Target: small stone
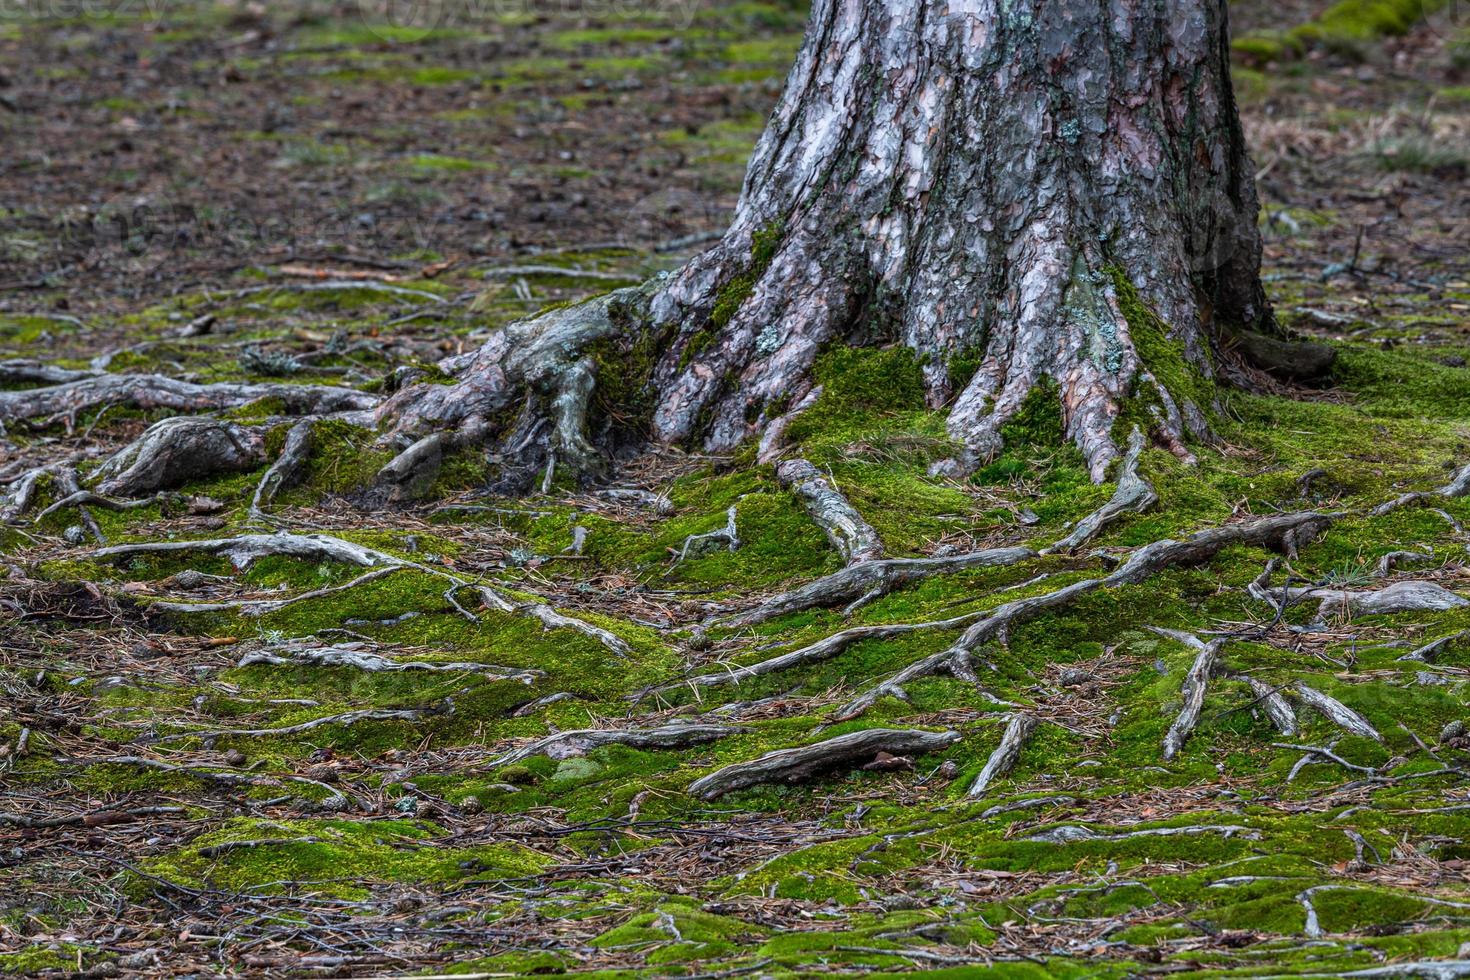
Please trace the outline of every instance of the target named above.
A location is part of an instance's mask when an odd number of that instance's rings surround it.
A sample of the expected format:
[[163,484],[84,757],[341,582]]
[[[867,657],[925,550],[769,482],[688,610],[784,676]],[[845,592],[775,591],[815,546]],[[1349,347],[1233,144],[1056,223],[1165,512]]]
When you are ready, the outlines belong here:
[[1466,734],[1467,726],[1465,721],[1456,719],[1446,724],[1441,730],[1439,734],[1439,742],[1444,743],[1463,737]]
[[70,525],[64,530],[63,535],[66,541],[72,544],[77,545],[83,544],[86,539],[86,531],[79,525]]
[[953,760],[945,760],[937,769],[935,774],[937,778],[952,779],[958,775],[959,767],[957,763]]
[[232,766],[240,766],[244,764],[246,760],[245,754],[241,751],[237,749],[231,749],[224,753],[223,761]]
[[1066,668],[1059,674],[1059,683],[1065,687],[1076,687],[1085,684],[1093,679],[1093,675],[1084,669],[1078,668]]

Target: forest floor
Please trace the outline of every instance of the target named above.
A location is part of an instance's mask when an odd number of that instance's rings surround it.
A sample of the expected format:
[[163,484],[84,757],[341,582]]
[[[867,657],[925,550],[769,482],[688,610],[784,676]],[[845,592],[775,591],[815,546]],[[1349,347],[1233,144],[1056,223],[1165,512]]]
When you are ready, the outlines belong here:
[[[319,432],[300,484],[253,509],[263,469],[199,482],[125,506],[68,492],[164,413],[109,406],[6,425],[0,467],[0,974],[127,976],[775,976],[947,972],[960,976],[1468,975],[1470,961],[1470,497],[1438,492],[1470,461],[1470,37],[1454,3],[1390,36],[1301,2],[1238,7],[1236,90],[1260,175],[1268,287],[1283,321],[1339,349],[1330,387],[1260,394],[1224,390],[1196,467],[1151,447],[1139,461],[1160,502],[1106,526],[1087,546],[1041,553],[1107,500],[1040,402],[1014,427],[1007,453],[962,483],[924,475],[947,452],[942,413],[925,411],[913,361],[894,351],[830,352],[821,363],[825,394],[789,437],[873,526],[892,558],[1005,553],[888,591],[764,616],[768,598],[844,568],[822,531],[752,451],[720,458],[668,450],[633,460],[611,484],[639,495],[562,488],[514,501],[485,496],[483,460],[453,457],[419,501],[367,509],[362,491],[385,458],[348,425]],[[514,317],[671,269],[723,228],[749,152],[799,42],[805,10],[776,1],[454,6],[428,31],[348,5],[120,3],[69,18],[27,3],[0,16],[0,389],[44,384],[41,368],[383,388],[392,372],[471,347]],[[779,750],[880,728],[844,760],[827,744],[813,773],[717,795],[694,781]],[[371,550],[346,563],[335,545],[298,557],[183,542],[313,533]],[[973,670],[892,679],[971,634]],[[1175,561],[1162,541],[1218,528],[1228,540]],[[275,403],[225,412],[238,423],[280,427]],[[686,541],[728,525],[740,543]],[[1020,753],[995,753],[1009,729]]]

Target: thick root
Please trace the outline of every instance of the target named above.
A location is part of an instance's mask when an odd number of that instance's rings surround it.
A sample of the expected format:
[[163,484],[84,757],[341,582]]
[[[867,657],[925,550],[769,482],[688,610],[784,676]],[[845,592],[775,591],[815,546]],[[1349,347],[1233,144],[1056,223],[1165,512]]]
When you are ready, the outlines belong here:
[[850,565],[840,571],[769,599],[755,608],[719,619],[719,625],[735,627],[754,625],[779,616],[812,608],[869,602],[904,586],[932,576],[970,568],[1007,566],[1037,556],[1030,548],[1010,547],[985,550],[947,557],[919,559],[885,559]]
[[739,726],[679,723],[653,729],[590,729],[559,732],[536,740],[502,755],[487,764],[487,769],[494,769],[540,755],[558,759],[583,755],[596,748],[611,745],[623,745],[642,750],[681,748],[711,742],[745,730]]
[[266,429],[212,419],[183,416],[166,419],[154,424],[138,439],[108,459],[97,471],[101,493],[135,497],[162,489],[171,489],[195,480],[221,474],[253,470],[264,462]]
[[813,520],[822,528],[828,539],[849,565],[881,559],[884,554],[883,544],[877,533],[847,499],[818,469],[805,459],[791,459],[780,464],[776,470],[778,480],[797,497]]
[[381,397],[347,388],[271,383],[227,383],[200,385],[156,375],[95,375],[44,389],[0,392],[0,424],[27,419],[66,418],[72,425],[81,412],[114,404],[142,410],[164,409],[190,413],[238,407],[265,398],[276,400],[291,414],[319,414],[366,411],[379,405]]
[[982,797],[993,781],[1008,774],[1014,767],[1025,744],[1039,723],[1035,715],[1017,711],[1010,716],[1000,743],[990,756],[982,770],[966,793],[970,798]]
[[1132,434],[1114,495],[1099,509],[1080,520],[1070,534],[1043,551],[1043,553],[1071,553],[1089,542],[1110,524],[1127,513],[1145,511],[1157,504],[1159,498],[1151,485],[1138,474],[1138,462],[1145,443],[1142,433],[1135,428]]
[[768,783],[792,783],[809,779],[825,771],[870,761],[880,752],[900,756],[941,751],[960,739],[957,731],[935,732],[916,730],[870,729],[838,736],[809,746],[772,751],[754,760],[726,766],[698,779],[688,787],[689,794],[709,801],[734,791]]

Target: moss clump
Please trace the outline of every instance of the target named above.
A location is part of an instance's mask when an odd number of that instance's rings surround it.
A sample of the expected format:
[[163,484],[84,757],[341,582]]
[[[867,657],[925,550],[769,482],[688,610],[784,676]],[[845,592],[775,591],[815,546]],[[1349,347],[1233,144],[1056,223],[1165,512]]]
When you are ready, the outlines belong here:
[[1257,65],[1290,60],[1301,56],[1310,48],[1321,48],[1349,58],[1360,59],[1365,56],[1365,44],[1382,37],[1404,35],[1420,20],[1444,7],[1447,0],[1339,0],[1315,18],[1285,31],[1264,31],[1247,35],[1232,41],[1232,52],[1246,62]]
[[[1160,386],[1177,401],[1187,401],[1202,411],[1209,412],[1215,400],[1216,387],[1189,358],[1183,343],[1170,337],[1168,326],[1146,303],[1123,271],[1115,266],[1108,269],[1117,303],[1129,327],[1130,336],[1144,368]],[[1121,407],[1114,429],[1114,438],[1122,441],[1136,427],[1146,432],[1152,427],[1164,406],[1157,390],[1147,383],[1138,385],[1135,396]]]
[[710,315],[710,321],[717,328],[722,328],[730,322],[749,296],[775,257],[784,233],[784,226],[779,223],[774,223],[755,232],[752,237],[751,260],[746,269],[729,280],[719,292]]
[[247,889],[277,891],[295,885],[330,894],[359,895],[366,883],[398,882],[443,883],[473,875],[477,877],[534,874],[546,866],[547,858],[512,844],[453,849],[431,846],[440,828],[426,822],[406,820],[359,822],[342,819],[309,819],[269,821],[237,817],[166,856],[145,863],[146,871],[179,883],[203,884],[237,891]]

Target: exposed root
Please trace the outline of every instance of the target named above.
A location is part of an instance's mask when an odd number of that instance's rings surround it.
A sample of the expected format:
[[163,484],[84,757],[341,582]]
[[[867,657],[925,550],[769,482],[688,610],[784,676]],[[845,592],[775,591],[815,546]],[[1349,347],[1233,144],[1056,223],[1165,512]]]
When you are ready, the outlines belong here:
[[296,724],[274,728],[196,730],[163,737],[163,742],[188,738],[247,737],[269,737],[298,734],[328,725],[349,726],[364,722],[391,721],[418,721],[428,718],[452,715],[454,709],[451,701],[446,700],[438,704],[416,708],[394,709],[362,709],[325,716]]
[[394,298],[408,299],[436,304],[445,304],[445,298],[435,293],[379,281],[363,279],[323,280],[303,282],[280,282],[243,289],[234,293],[235,298],[243,298],[255,295],[288,292],[302,293],[321,292],[366,291]]
[[279,599],[239,599],[210,602],[187,602],[168,600],[153,601],[148,607],[148,611],[187,614],[226,612],[236,612],[244,616],[257,617],[267,615],[296,604],[350,591],[359,586],[392,574],[408,570],[408,566],[393,565],[375,569],[340,585],[324,587]]
[[1305,764],[1316,759],[1330,761],[1350,770],[1368,775],[1376,775],[1376,769],[1347,761],[1333,751],[1331,746],[1326,747],[1287,743],[1272,743],[1273,748],[1301,751],[1307,754],[1293,767],[1286,780],[1290,783]]
[[192,413],[236,407],[265,398],[278,400],[289,414],[320,414],[371,410],[381,402],[381,397],[349,388],[275,383],[224,383],[201,385],[157,375],[106,375],[89,377],[46,388],[0,392],[0,423],[36,418],[66,418],[72,425],[80,413],[104,405],[121,405],[142,410],[163,409]]
[[1136,427],[1132,433],[1114,494],[1106,504],[1081,520],[1067,537],[1042,550],[1043,554],[1074,551],[1089,542],[1108,525],[1127,513],[1145,511],[1157,504],[1159,498],[1151,485],[1138,474],[1137,468],[1140,456],[1145,444],[1143,434]]
[[99,375],[101,371],[68,369],[29,359],[14,359],[0,362],[0,384],[33,384],[54,385],[87,379]]
[[616,656],[627,656],[630,651],[629,645],[614,633],[580,619],[562,614],[546,603],[538,600],[517,601],[488,586],[473,586],[486,606],[509,615],[526,616],[536,619],[548,630],[562,628],[573,630],[597,641]]
[[763,464],[775,463],[785,446],[786,431],[797,418],[814,405],[824,390],[823,386],[817,385],[809,391],[789,410],[769,422],[761,433],[757,450],[757,461]]
[[444,434],[436,432],[420,438],[403,450],[379,471],[377,478],[379,484],[391,488],[393,499],[398,500],[418,498],[427,493],[439,472],[447,439]]
[[362,644],[356,643],[319,647],[290,643],[284,646],[245,654],[236,665],[240,667],[262,664],[292,666],[306,665],[350,668],[370,673],[415,671],[429,673],[475,674],[490,680],[511,680],[526,684],[546,675],[543,671],[532,669],[519,669],[475,662],[442,662],[393,660],[364,649]]
[[1277,515],[1201,531],[1185,541],[1162,540],[1139,548],[1106,578],[1078,581],[1050,593],[1018,600],[996,607],[989,616],[971,625],[951,647],[917,661],[843,706],[836,713],[833,720],[847,720],[863,714],[885,695],[901,696],[904,683],[961,665],[978,646],[996,639],[1004,641],[1011,627],[1098,589],[1137,584],[1169,567],[1204,563],[1228,545],[1244,544],[1292,551],[1334,521],[1337,517],[1312,511]]
[[1217,833],[1227,838],[1260,839],[1260,832],[1249,827],[1238,825],[1196,825],[1161,827],[1114,833],[1102,833],[1082,825],[1060,825],[1024,838],[1028,842],[1063,844],[1082,842],[1108,842],[1150,837],[1191,836]]
[[72,507],[95,506],[108,510],[117,511],[136,509],[148,506],[158,501],[164,494],[129,500],[119,500],[107,497],[88,490],[77,490],[56,501],[38,513],[35,518],[38,522],[50,515]]
[[1470,605],[1469,600],[1434,583],[1422,581],[1401,581],[1378,590],[1356,592],[1315,587],[1284,587],[1278,595],[1258,579],[1248,591],[1256,598],[1269,603],[1278,613],[1286,606],[1302,600],[1316,600],[1319,604],[1317,619],[1322,620],[1335,613],[1346,614],[1378,615],[1417,611],[1445,611]]
[[381,565],[413,565],[385,553],[326,535],[276,533],[212,539],[125,544],[100,549],[93,553],[93,557],[113,560],[151,554],[201,553],[226,556],[236,568],[243,570],[260,557],[283,556],[310,562],[336,562],[366,567]]
[[262,477],[255,490],[250,507],[251,516],[259,518],[264,516],[264,509],[272,504],[278,494],[299,483],[305,473],[306,465],[314,446],[315,425],[319,420],[315,417],[309,417],[296,423],[288,430],[284,444],[278,456]]
[[[548,310],[498,331],[479,350],[442,361],[438,367],[459,379],[455,384],[418,384],[405,387],[378,408],[377,419],[404,443],[416,443],[427,435],[442,434],[441,450],[459,446],[487,446],[494,457],[518,474],[513,482],[528,485],[532,473],[541,473],[546,484],[559,466],[580,474],[601,470],[604,459],[588,439],[588,411],[596,381],[596,367],[590,350],[598,342],[633,344],[640,337],[651,285],[646,284],[614,291],[573,306]],[[398,467],[411,476],[417,468],[416,460],[407,460]]]
[[768,783],[792,783],[802,781],[828,770],[868,762],[880,752],[900,756],[941,751],[960,739],[957,731],[935,732],[912,729],[869,729],[837,736],[811,745],[773,751],[753,760],[729,765],[708,774],[692,783],[687,790],[692,796],[710,800],[734,791]]
[[679,680],[651,689],[660,692],[686,687],[699,688],[738,684],[749,678],[831,659],[854,644],[866,640],[883,640],[918,631],[956,629],[990,613],[986,611],[971,613],[945,620],[908,624],[892,624],[856,627],[841,631],[807,646],[749,665],[730,665],[725,669]]
[[732,552],[738,549],[740,542],[738,535],[736,522],[737,514],[737,505],[731,505],[727,511],[727,522],[725,526],[711,531],[689,535],[685,540],[673,564],[677,565],[690,558],[704,554],[721,546]]
[[809,515],[822,528],[831,544],[840,552],[848,565],[882,559],[885,549],[877,533],[839,490],[809,461],[797,458],[782,462],[776,469],[777,480],[798,498]]
[[[627,643],[610,631],[558,612],[540,600],[517,601],[488,586],[472,583],[445,570],[415,562],[326,535],[277,533],[218,539],[132,544],[99,549],[93,557],[115,559],[145,554],[195,552],[227,556],[237,568],[244,569],[260,557],[279,555],[315,562],[330,561],[383,570],[381,574],[400,569],[412,569],[450,581],[451,585],[444,598],[455,606],[454,594],[463,589],[474,589],[488,607],[504,613],[538,619],[547,629],[570,628],[598,641],[611,652],[622,657],[630,651]],[[379,575],[369,574],[346,584],[283,600],[240,600],[225,604],[154,603],[153,608],[181,612],[201,612],[227,608],[267,612],[290,603],[351,588]],[[465,613],[473,621],[475,616]]]
[[1277,689],[1254,677],[1247,676],[1243,678],[1250,688],[1253,696],[1262,707],[1268,717],[1282,735],[1293,736],[1297,733],[1298,725],[1295,713],[1289,702]]
[[849,566],[839,571],[774,597],[752,609],[716,620],[719,625],[737,627],[759,624],[775,617],[816,607],[829,607],[860,600],[866,602],[887,594],[902,586],[933,576],[970,568],[1004,566],[1038,556],[1036,552],[1024,547],[1007,547],[937,558],[911,559],[883,559]]
[[53,475],[58,466],[45,466],[28,469],[11,482],[9,492],[5,495],[3,505],[0,505],[0,521],[9,522],[25,515],[34,504],[44,478]]
[[666,516],[673,513],[675,509],[673,502],[667,495],[634,488],[606,488],[595,492],[596,496],[621,503],[627,503],[650,511],[661,516]]
[[1421,646],[1397,659],[1401,661],[1415,661],[1431,663],[1442,648],[1456,641],[1470,636],[1470,630],[1465,630],[1439,638]]
[[623,745],[642,750],[680,748],[707,743],[747,730],[741,727],[725,725],[679,723],[652,729],[591,729],[560,732],[535,740],[494,759],[486,765],[486,769],[494,769],[540,755],[555,759],[584,755],[591,750],[608,745]]
[[982,796],[994,780],[1005,776],[1014,768],[1026,741],[1038,725],[1038,720],[1033,714],[1018,711],[1011,715],[999,744],[989,757],[984,767],[969,789],[967,795],[972,798]]
[[1209,677],[1218,664],[1219,652],[1225,641],[1218,639],[1205,644],[1199,651],[1181,686],[1182,707],[1163,740],[1163,755],[1165,760],[1173,760],[1198,723],[1205,699]]
[[1382,736],[1368,721],[1355,711],[1333,698],[1299,681],[1295,686],[1296,692],[1305,705],[1313,709],[1349,733],[1382,742]]
[[97,471],[100,492],[134,497],[161,489],[177,487],[194,479],[255,469],[264,461],[266,429],[207,418],[183,416],[165,419],[149,427],[143,435],[107,460]]
[[1384,516],[1406,506],[1429,504],[1437,497],[1455,499],[1470,495],[1470,463],[1457,471],[1449,483],[1432,492],[1410,492],[1379,505],[1371,511],[1372,516]]

